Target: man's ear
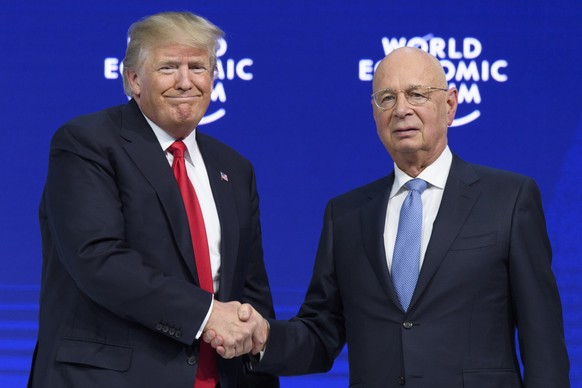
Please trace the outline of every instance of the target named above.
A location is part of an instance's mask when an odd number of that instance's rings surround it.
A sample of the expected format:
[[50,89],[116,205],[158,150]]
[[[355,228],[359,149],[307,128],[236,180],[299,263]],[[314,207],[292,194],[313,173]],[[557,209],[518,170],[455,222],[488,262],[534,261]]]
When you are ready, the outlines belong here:
[[127,81],[130,87],[132,92],[132,96],[139,97],[141,92],[140,81],[139,77],[136,71],[134,70],[126,70],[125,72]]
[[457,88],[453,87],[448,90],[447,95],[447,111],[448,125],[450,126],[453,122],[456,112],[458,104],[458,93]]

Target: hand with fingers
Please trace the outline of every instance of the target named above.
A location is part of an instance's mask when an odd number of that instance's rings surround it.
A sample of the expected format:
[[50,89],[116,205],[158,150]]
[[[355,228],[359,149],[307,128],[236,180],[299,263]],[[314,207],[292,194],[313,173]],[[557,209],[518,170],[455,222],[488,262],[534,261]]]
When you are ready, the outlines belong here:
[[[241,304],[237,302],[220,303],[218,314],[221,314],[224,306],[228,308],[227,318],[219,325],[213,320],[214,308],[203,335],[203,340],[208,343],[224,358],[230,358],[249,353],[256,354],[264,350],[269,334],[269,324],[267,320],[249,304]],[[232,312],[232,308],[236,308],[233,319]]]

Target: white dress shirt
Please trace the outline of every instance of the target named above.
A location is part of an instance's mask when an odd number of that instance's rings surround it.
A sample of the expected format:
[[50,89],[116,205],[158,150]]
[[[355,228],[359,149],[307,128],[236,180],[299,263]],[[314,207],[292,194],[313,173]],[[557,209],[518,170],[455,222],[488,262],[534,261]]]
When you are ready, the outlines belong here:
[[[421,255],[419,265],[419,271],[422,266],[425,254],[432,232],[433,224],[439,209],[445,186],[449,173],[452,162],[452,154],[448,145],[438,158],[421,172],[417,178],[425,180],[428,184],[427,189],[422,193],[423,214],[421,244]],[[390,194],[387,210],[384,231],[384,243],[387,263],[389,271],[391,271],[394,247],[397,233],[401,207],[409,191],[404,186],[408,181],[413,179],[401,170],[394,163],[395,179]]]
[[[184,156],[188,177],[193,185],[202,211],[208,242],[212,273],[214,291],[215,295],[219,289],[220,272],[221,262],[220,246],[221,240],[221,229],[218,215],[205,164],[196,141],[196,129],[190,135],[182,140],[187,148]],[[167,150],[177,139],[175,139],[144,115],[151,127],[165,153],[167,159],[171,167],[174,159],[172,153]],[[205,319],[195,338],[199,338],[210,316],[214,302],[214,298]],[[190,259],[194,260],[194,256]]]

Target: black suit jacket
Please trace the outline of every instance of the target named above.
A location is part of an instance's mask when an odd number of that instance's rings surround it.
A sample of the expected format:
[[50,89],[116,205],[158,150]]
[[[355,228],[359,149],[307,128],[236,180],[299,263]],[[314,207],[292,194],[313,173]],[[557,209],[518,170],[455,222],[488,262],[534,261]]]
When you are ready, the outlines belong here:
[[[72,120],[57,131],[52,140],[47,180],[40,208],[40,218],[43,246],[43,263],[38,341],[29,382],[29,387],[192,387],[197,369],[198,342],[195,337],[209,309],[212,295],[199,288],[187,219],[180,193],[171,168],[154,134],[133,99],[127,104]],[[274,317],[271,294],[263,261],[258,199],[252,165],[232,149],[210,137],[198,132],[197,139],[207,170],[221,226],[221,267],[218,300],[249,302],[265,316]],[[227,361],[219,358],[220,387],[235,387],[241,376],[242,362],[237,359]],[[268,379],[264,386],[277,386],[277,379]],[[221,179],[221,171],[228,179]]]
[[[523,176],[466,163],[455,156],[413,297],[407,314],[401,310],[387,267],[383,236],[388,197],[394,178],[394,174],[331,200],[326,209],[323,229],[312,278],[305,300],[296,318],[286,322],[271,321],[271,332],[266,353],[255,369],[277,374],[298,374],[327,371],[347,340],[351,387],[366,387],[461,388],[526,387],[530,388],[569,387],[569,363],[564,340],[561,304],[551,266],[551,252],[538,188],[531,179]],[[522,379],[516,353],[515,334],[516,328],[525,372]]]

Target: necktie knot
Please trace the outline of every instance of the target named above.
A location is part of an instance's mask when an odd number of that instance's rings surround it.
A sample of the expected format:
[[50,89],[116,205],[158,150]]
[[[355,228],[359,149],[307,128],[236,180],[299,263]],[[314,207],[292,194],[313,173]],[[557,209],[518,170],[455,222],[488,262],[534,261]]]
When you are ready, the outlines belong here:
[[427,182],[422,179],[418,178],[416,178],[409,181],[404,185],[407,189],[412,191],[416,191],[422,194],[425,189],[426,189],[428,185]]
[[184,155],[186,150],[186,146],[181,140],[177,140],[168,147],[168,151],[173,154],[174,158],[184,158]]

